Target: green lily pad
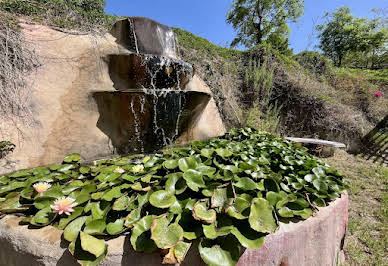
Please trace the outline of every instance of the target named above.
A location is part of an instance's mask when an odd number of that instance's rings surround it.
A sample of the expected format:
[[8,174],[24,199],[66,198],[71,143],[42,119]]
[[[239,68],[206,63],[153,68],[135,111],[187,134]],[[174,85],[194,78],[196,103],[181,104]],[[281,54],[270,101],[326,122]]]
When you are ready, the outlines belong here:
[[78,162],[82,159],[81,158],[80,154],[75,153],[68,155],[62,160],[67,163]]
[[216,211],[211,209],[209,210],[207,207],[207,202],[205,201],[198,201],[194,206],[193,213],[193,217],[197,220],[203,221],[210,224],[211,223],[213,223],[216,219]]
[[152,240],[151,239],[151,235],[150,231],[153,221],[155,218],[155,216],[151,215],[144,217],[136,223],[132,230],[132,235],[131,233],[130,241],[134,250],[139,251],[141,251],[149,253],[153,252],[157,248],[154,241]]
[[210,266],[232,266],[236,265],[240,256],[240,249],[237,241],[232,240],[228,239],[224,240],[222,243],[218,242],[212,242],[209,240],[203,239],[199,245],[199,252],[201,257],[206,264]]
[[274,217],[273,216],[273,209],[269,202],[266,200],[262,198],[256,198],[252,200],[251,211],[249,217],[249,225],[250,223],[252,229],[256,230],[257,232],[268,233],[272,233],[277,229],[277,225]]
[[172,194],[166,191],[162,190],[152,193],[149,200],[151,204],[152,205],[158,208],[162,208],[163,209],[168,208],[174,204],[176,200],[176,197]]
[[172,223],[174,224],[170,224],[165,214],[163,217],[155,218],[152,224],[151,229],[151,238],[159,248],[164,249],[171,248],[183,239],[183,231],[182,227],[178,224]]
[[178,160],[170,159],[172,160],[166,160],[163,164],[164,167],[168,169],[174,169],[178,167]]
[[80,232],[80,237],[82,249],[98,257],[104,254],[107,247],[107,244],[102,240],[98,239],[83,232]]
[[234,186],[242,189],[246,191],[250,190],[254,190],[258,189],[257,183],[251,179],[249,178],[243,177],[245,178],[239,178],[237,182],[233,184]]
[[215,239],[222,236],[226,236],[226,235],[230,234],[233,229],[233,226],[231,225],[218,228],[217,229],[214,223],[212,223],[208,225],[202,225],[204,234],[206,238],[211,239]]
[[88,216],[83,216],[76,219],[69,224],[68,225],[65,229],[64,232],[64,237],[67,241],[71,242],[75,241],[78,236],[78,235],[82,228],[88,218]]
[[92,220],[91,222],[87,223],[83,231],[87,234],[92,235],[103,235],[106,227],[106,223],[104,219],[100,219],[98,220]]
[[179,159],[178,164],[181,171],[185,172],[191,169],[196,169],[196,168],[198,165],[198,163],[194,157],[187,157]]
[[124,230],[124,226],[125,218],[121,218],[119,219],[118,219],[114,222],[107,224],[106,231],[111,235],[116,235],[120,233]]
[[199,190],[199,188],[203,188],[206,187],[205,183],[203,179],[202,173],[198,171],[192,169],[188,169],[183,175],[183,177],[186,181],[188,187],[192,190],[196,192],[200,191]]

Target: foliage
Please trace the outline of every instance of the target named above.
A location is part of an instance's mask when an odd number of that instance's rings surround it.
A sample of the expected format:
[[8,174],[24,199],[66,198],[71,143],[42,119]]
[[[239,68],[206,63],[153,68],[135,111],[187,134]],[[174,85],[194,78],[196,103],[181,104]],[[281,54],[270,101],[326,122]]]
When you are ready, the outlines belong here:
[[[82,265],[96,265],[107,255],[107,245],[102,238],[116,236],[131,231],[130,242],[136,251],[152,252],[158,250],[167,250],[163,263],[181,263],[194,240],[199,240],[199,251],[203,260],[210,265],[234,265],[239,259],[241,247],[256,248],[261,246],[266,235],[276,231],[279,220],[308,219],[317,207],[324,206],[330,201],[337,198],[347,186],[340,174],[290,142],[249,128],[231,130],[225,136],[201,142],[194,142],[188,147],[168,149],[153,155],[137,155],[100,161],[95,165],[81,166],[79,154],[68,155],[62,164],[19,171],[0,178],[0,213],[25,213],[23,222],[40,227],[51,225],[64,230],[64,237],[69,243],[69,250]],[[53,206],[62,202],[72,203],[73,198],[77,205],[69,216],[53,212]],[[37,194],[32,185],[40,182],[45,182],[46,191]],[[217,256],[223,260],[214,260]]]
[[246,92],[252,100],[253,104],[247,112],[245,122],[246,126],[255,128],[273,133],[277,133],[280,122],[280,116],[281,106],[278,106],[277,100],[273,100],[274,71],[275,69],[273,65],[269,67],[268,59],[262,62],[256,62],[255,60],[251,59],[245,73],[245,86],[248,88]]
[[366,78],[371,82],[376,84],[388,86],[388,69],[381,69],[377,70],[363,69],[343,68],[336,70],[339,71],[345,71],[354,74],[358,76],[362,76]]
[[303,14],[304,2],[303,0],[287,0],[283,1],[269,0],[234,0],[227,16],[227,22],[233,25],[233,26],[237,31],[237,36],[233,41],[231,46],[236,46],[237,44],[241,44],[247,47],[251,47],[260,44],[270,36],[274,34],[277,36],[287,36],[289,32],[287,21],[290,20],[294,22]]
[[293,49],[289,49],[289,39],[283,35],[275,33],[271,33],[265,42],[266,44],[270,45],[273,49],[281,54],[288,56],[291,56],[293,53]]
[[10,153],[12,153],[16,146],[12,143],[9,141],[0,141],[0,159],[4,158],[6,156]]
[[116,18],[115,16],[107,15],[104,10],[105,4],[105,0],[4,0],[0,2],[0,9],[13,14],[28,16],[34,21],[39,23],[43,23],[62,28],[78,29],[88,31],[97,31],[109,27]]
[[173,28],[176,34],[179,42],[179,57],[195,66],[196,73],[200,78],[206,82],[213,94],[215,101],[224,123],[228,129],[241,126],[241,104],[239,101],[241,92],[236,88],[240,88],[240,76],[243,71],[242,60],[244,59],[246,52],[223,47],[213,44],[204,38],[198,37],[184,30]]
[[219,46],[218,46],[203,38],[196,36],[189,32],[178,28],[172,28],[177,35],[179,44],[184,47],[188,47],[196,50],[199,52],[205,51],[209,53],[213,56],[220,56],[226,59],[232,59],[240,56],[245,52],[239,50],[231,49]]
[[346,7],[341,7],[335,11],[330,16],[330,20],[325,24],[320,25],[316,28],[320,31],[320,47],[325,54],[332,59],[336,66],[342,66],[344,58],[352,52],[358,52],[365,56],[376,56],[386,47],[388,39],[388,30],[382,26],[381,21],[377,19],[369,20],[365,18],[358,18],[351,14],[350,8]]
[[294,59],[303,67],[312,73],[314,73],[320,76],[322,75],[329,76],[331,73],[332,66],[331,63],[328,58],[327,58],[323,55],[317,52],[311,51],[304,51],[294,56]]

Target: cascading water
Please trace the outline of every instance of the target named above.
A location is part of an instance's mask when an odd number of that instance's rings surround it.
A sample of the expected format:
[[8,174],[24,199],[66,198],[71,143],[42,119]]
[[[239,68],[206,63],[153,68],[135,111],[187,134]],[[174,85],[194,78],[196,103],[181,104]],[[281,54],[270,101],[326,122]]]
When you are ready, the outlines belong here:
[[194,74],[193,66],[177,58],[176,54],[177,44],[176,36],[171,28],[145,18],[129,18],[116,23],[110,32],[116,38],[116,42],[127,50],[119,54],[110,55],[108,59],[109,65],[109,73],[117,92],[98,92],[94,94],[100,113],[100,118],[97,125],[103,132],[109,136],[116,151],[120,154],[152,152],[173,143],[188,126],[195,122],[207,104],[210,98],[208,94],[199,92],[185,91],[185,87]]

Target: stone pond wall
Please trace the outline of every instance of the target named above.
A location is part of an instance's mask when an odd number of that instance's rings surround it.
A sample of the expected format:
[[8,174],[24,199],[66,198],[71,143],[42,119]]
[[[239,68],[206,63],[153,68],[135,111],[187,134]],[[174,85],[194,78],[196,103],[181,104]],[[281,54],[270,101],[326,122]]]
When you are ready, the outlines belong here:
[[[344,259],[342,248],[348,219],[348,195],[344,193],[342,197],[331,203],[328,207],[322,208],[312,217],[302,222],[285,224],[281,223],[279,230],[273,234],[266,237],[264,245],[259,249],[246,249],[238,263],[239,266],[257,265],[266,266],[333,266]],[[0,220],[0,265],[15,266],[27,265],[32,266],[70,266],[77,265],[74,259],[67,249],[62,238],[62,231],[50,226],[39,229],[30,229],[26,226],[19,226],[20,218],[13,216],[6,216]],[[162,258],[158,253],[150,254],[143,254],[135,252],[132,248],[128,236],[123,236],[107,241],[109,248],[108,255],[101,265],[107,266],[120,265],[149,266],[161,264]],[[197,251],[192,247],[187,255],[183,265],[205,265],[201,260]]]

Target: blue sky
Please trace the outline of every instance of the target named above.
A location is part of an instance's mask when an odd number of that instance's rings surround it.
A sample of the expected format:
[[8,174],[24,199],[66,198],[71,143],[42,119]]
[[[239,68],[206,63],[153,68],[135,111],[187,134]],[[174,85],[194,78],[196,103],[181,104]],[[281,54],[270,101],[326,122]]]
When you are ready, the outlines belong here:
[[[157,0],[107,0],[106,11],[111,14],[130,16],[141,16],[148,17],[167,25],[181,28],[191,32],[194,34],[205,38],[216,44],[225,46],[233,40],[235,33],[233,28],[225,22],[226,14],[230,7],[232,0],[196,0],[192,1],[182,0],[169,0],[165,1]],[[361,17],[372,17],[371,8],[388,8],[388,0],[305,0],[305,11],[304,16],[300,18],[299,22],[291,25],[291,30],[290,43],[295,52],[299,52],[306,49],[313,50],[316,43],[313,33],[314,26],[320,23],[325,13],[333,11],[339,7],[345,5],[349,6],[354,14]]]

